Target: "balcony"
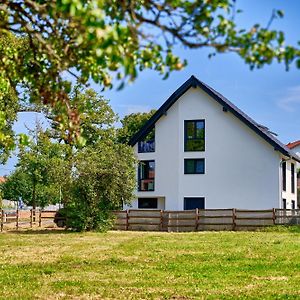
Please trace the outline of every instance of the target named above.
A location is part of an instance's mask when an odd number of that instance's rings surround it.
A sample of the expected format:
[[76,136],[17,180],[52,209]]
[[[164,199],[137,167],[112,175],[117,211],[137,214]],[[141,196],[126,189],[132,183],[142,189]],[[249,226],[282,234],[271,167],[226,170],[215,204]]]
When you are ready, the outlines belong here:
[[155,141],[153,140],[149,141],[140,141],[138,144],[138,153],[144,153],[155,152]]

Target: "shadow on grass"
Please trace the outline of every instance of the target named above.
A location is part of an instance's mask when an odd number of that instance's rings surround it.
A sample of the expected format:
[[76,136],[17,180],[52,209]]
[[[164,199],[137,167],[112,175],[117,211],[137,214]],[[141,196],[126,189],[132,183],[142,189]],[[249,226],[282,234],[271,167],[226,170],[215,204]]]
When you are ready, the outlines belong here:
[[30,229],[12,230],[6,230],[2,232],[4,233],[8,233],[26,235],[26,234],[30,235],[34,234],[35,235],[54,234],[69,234],[76,233],[75,231],[63,229],[54,228],[51,228],[47,229]]

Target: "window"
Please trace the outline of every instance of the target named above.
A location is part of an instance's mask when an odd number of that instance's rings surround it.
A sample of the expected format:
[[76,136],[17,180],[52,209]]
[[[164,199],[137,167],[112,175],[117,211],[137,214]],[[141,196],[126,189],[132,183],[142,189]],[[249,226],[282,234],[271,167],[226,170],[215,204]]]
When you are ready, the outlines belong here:
[[204,151],[205,149],[205,121],[203,120],[188,120],[190,121],[185,121],[184,126],[185,137],[185,141],[184,150],[187,151]]
[[138,190],[141,191],[154,191],[155,168],[155,161],[153,160],[149,161],[140,161],[138,168]]
[[291,207],[294,211],[295,207],[296,209],[295,204],[295,200],[292,200],[291,203]]
[[154,128],[146,135],[143,140],[138,142],[138,153],[142,153],[155,152],[155,128]]
[[205,198],[203,197],[185,197],[184,200],[184,210],[192,210],[197,208],[200,209],[204,209],[205,207]]
[[138,198],[138,208],[141,209],[157,209],[158,207],[158,203],[157,198]]
[[291,163],[291,192],[294,193],[295,193],[295,164],[293,163]]
[[282,199],[283,205],[283,209],[286,209],[286,199]]
[[184,174],[204,174],[205,172],[205,160],[203,159],[184,159]]
[[139,141],[138,144],[138,153],[142,153],[155,152],[155,141]]
[[282,163],[282,185],[283,191],[286,191],[286,163],[284,160]]

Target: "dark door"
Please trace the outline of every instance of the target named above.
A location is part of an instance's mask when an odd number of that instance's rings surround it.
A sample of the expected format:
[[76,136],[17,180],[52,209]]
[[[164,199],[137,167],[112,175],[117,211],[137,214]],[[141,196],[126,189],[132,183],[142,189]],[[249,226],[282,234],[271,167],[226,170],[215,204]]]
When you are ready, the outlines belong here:
[[204,209],[205,207],[205,198],[203,197],[188,197],[184,198],[184,210],[192,210],[197,208],[200,209]]

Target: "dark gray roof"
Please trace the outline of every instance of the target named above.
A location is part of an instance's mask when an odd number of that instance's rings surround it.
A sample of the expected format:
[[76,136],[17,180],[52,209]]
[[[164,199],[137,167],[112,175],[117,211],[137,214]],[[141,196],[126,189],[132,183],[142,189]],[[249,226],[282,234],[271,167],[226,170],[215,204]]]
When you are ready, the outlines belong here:
[[223,109],[229,111],[265,140],[274,147],[274,149],[280,152],[285,156],[290,157],[300,162],[300,157],[299,157],[285,145],[278,140],[268,129],[268,128],[259,124],[238,108],[235,105],[222,95],[209,86],[198,79],[194,76],[192,76],[176,90],[147,122],[132,138],[128,143],[133,146],[142,139],[154,128],[155,124],[163,114],[165,114],[170,107],[189,89],[192,87],[196,88],[197,87],[201,88],[205,92],[209,95],[215,100],[223,106]]

